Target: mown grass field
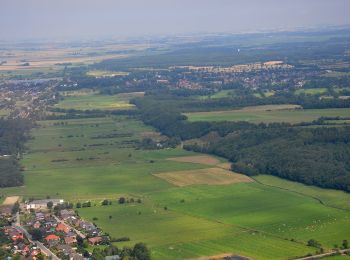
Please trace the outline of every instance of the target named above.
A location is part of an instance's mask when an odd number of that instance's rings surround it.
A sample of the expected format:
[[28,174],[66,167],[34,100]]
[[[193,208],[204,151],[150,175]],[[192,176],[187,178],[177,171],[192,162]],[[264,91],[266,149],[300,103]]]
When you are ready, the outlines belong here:
[[309,122],[315,120],[322,116],[327,117],[337,117],[335,116],[345,117],[350,114],[350,108],[320,109],[284,109],[277,106],[277,109],[261,110],[261,111],[245,109],[239,110],[218,111],[208,112],[203,112],[187,113],[188,120],[193,122],[200,121],[246,121],[254,123],[260,123],[285,122],[292,123]]
[[[269,176],[258,176],[257,181],[244,183],[213,183],[213,176],[217,172],[209,169],[222,167],[225,160],[218,158],[212,158],[183,150],[179,148],[148,151],[135,148],[142,136],[156,135],[152,129],[136,119],[123,116],[102,117],[104,118],[41,121],[32,132],[33,139],[27,143],[28,150],[21,162],[25,168],[25,183],[23,187],[0,189],[1,194],[40,198],[48,196],[62,198],[73,202],[91,200],[93,207],[78,209],[81,216],[94,222],[114,238],[130,237],[131,241],[114,243],[118,246],[132,245],[140,241],[147,243],[152,251],[153,259],[182,259],[230,253],[252,257],[256,259],[283,259],[315,253],[317,249],[306,246],[307,241],[312,238],[320,241],[326,250],[340,244],[343,239],[350,239],[350,195],[342,192],[309,187]],[[184,181],[189,182],[186,173],[190,173],[193,182],[181,187],[155,176],[168,173],[182,176]],[[128,198],[141,199],[141,203],[132,202],[121,205],[116,201],[122,196]],[[199,173],[205,173],[206,184],[199,184],[195,173],[200,169]],[[112,200],[112,206],[101,206],[101,201],[106,198]]]
[[83,95],[69,95],[65,96],[63,100],[57,105],[54,107],[66,109],[87,110],[99,109],[102,110],[118,110],[133,109],[135,105],[129,104],[130,98],[141,96],[144,94],[141,92],[135,92],[135,93],[112,95],[100,95],[95,93]]

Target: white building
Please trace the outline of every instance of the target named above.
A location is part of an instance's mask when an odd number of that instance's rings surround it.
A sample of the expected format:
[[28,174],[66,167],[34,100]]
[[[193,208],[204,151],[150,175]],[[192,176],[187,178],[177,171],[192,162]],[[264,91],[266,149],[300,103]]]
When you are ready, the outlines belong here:
[[48,202],[52,202],[53,203],[53,207],[58,206],[56,205],[64,203],[64,199],[46,199],[44,200],[35,200],[26,204],[26,206],[27,210],[34,209],[47,209],[47,204]]

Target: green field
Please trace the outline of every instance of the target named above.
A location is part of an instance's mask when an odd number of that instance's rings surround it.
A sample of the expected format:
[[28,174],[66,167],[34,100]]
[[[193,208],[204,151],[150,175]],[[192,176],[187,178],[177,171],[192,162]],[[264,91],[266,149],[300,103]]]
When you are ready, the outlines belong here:
[[323,94],[327,92],[327,88],[312,88],[310,89],[299,89],[295,91],[295,94],[299,95],[302,94],[314,95],[319,94]]
[[[94,222],[113,237],[130,237],[131,241],[115,243],[117,246],[130,245],[140,241],[145,242],[151,248],[153,259],[182,259],[231,253],[247,256],[257,259],[283,259],[315,253],[317,249],[306,246],[307,241],[312,238],[320,241],[325,249],[330,249],[336,244],[340,245],[343,239],[350,239],[350,195],[342,192],[311,187],[269,176],[258,176],[256,182],[221,185],[195,185],[183,187],[177,187],[153,175],[158,173],[210,168],[214,165],[167,160],[171,158],[196,154],[179,148],[148,151],[136,149],[137,143],[144,136],[156,135],[152,129],[139,121],[125,116],[111,116],[102,118],[40,121],[39,126],[32,131],[33,139],[27,143],[28,149],[21,162],[25,167],[25,185],[21,187],[0,189],[2,195],[21,195],[25,197],[44,198],[48,196],[62,198],[73,202],[91,200],[93,207],[78,209],[81,216]],[[141,199],[141,203],[118,204],[117,199],[121,196],[137,199]],[[114,203],[109,206],[101,206],[101,201],[105,198],[111,199]],[[222,158],[219,163],[226,162]]]
[[210,99],[217,99],[230,97],[234,97],[235,95],[234,90],[222,90],[220,91],[219,91],[212,95],[204,96],[199,96],[199,99],[203,100]]
[[292,123],[309,122],[315,120],[322,116],[329,117],[337,117],[335,116],[345,117],[350,115],[350,108],[320,109],[277,109],[263,110],[260,111],[247,109],[222,111],[204,112],[187,113],[188,120],[193,122],[200,121],[246,121],[254,123],[260,123],[285,122]]
[[63,100],[58,104],[54,107],[66,109],[87,110],[99,109],[102,110],[118,110],[133,109],[135,105],[129,104],[129,100],[134,97],[141,96],[144,94],[141,92],[137,92],[133,93],[113,95],[100,95],[95,93],[83,95],[69,95],[65,96]]

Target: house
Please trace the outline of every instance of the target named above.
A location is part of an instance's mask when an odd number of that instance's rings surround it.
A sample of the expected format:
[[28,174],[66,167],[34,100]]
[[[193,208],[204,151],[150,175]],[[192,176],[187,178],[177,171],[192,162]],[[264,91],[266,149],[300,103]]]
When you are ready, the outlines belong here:
[[59,232],[69,233],[70,231],[70,227],[62,223],[58,223],[58,225],[56,227],[56,231]]
[[13,227],[5,227],[4,229],[4,233],[9,236],[12,241],[14,241],[23,240],[24,238],[23,233],[15,228]]
[[46,199],[44,200],[35,200],[26,204],[26,206],[27,210],[34,209],[47,209],[47,204],[50,202],[52,202],[53,207],[57,206],[59,204],[63,204],[64,202],[64,200],[62,199]]
[[14,246],[13,251],[16,255],[18,253],[24,255],[22,256],[26,256],[28,255],[30,251],[29,246],[21,242],[19,243],[18,244]]
[[60,215],[63,220],[67,220],[69,218],[73,216],[75,216],[75,212],[72,210],[70,210],[64,209],[60,211]]
[[41,227],[41,223],[38,221],[37,221],[33,224],[33,228],[38,229]]
[[69,245],[72,244],[76,243],[77,241],[76,236],[74,235],[70,236],[68,236],[64,237],[65,244]]
[[34,249],[33,251],[32,249],[31,255],[33,258],[34,260],[34,257],[38,256],[41,252],[40,249]]
[[92,245],[96,245],[100,243],[101,241],[102,243],[102,237],[99,236],[97,237],[88,238],[88,242]]
[[79,226],[83,229],[88,232],[91,231],[96,230],[96,226],[93,224],[89,222],[85,221],[80,221]]
[[41,221],[45,220],[45,216],[42,212],[39,212],[35,213],[35,220],[37,221]]
[[50,247],[54,246],[58,244],[60,240],[60,237],[57,236],[53,234],[51,234],[47,236],[46,235],[45,239],[48,244]]

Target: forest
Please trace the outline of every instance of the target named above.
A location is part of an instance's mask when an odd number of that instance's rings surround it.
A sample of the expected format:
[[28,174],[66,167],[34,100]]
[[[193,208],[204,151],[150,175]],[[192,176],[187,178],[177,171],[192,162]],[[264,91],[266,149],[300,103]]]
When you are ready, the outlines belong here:
[[29,139],[28,131],[33,127],[33,123],[31,121],[24,119],[0,119],[0,187],[7,187],[18,186],[23,184],[23,177],[20,166],[18,160],[21,154],[25,149],[25,142]]
[[[254,124],[247,122],[189,122],[181,112],[191,105],[191,110],[196,109],[197,102],[183,101],[187,99],[176,99],[176,97],[162,96],[148,96],[142,99],[134,99],[133,103],[140,109],[140,116],[144,123],[151,125],[168,137],[179,138],[183,141],[192,140],[184,145],[184,149],[200,152],[209,153],[227,158],[232,164],[232,170],[249,175],[269,174],[304,183],[310,185],[338,189],[350,192],[350,127],[321,127],[324,123],[324,118],[309,122],[294,124],[283,123],[259,124]],[[342,100],[316,100],[312,97],[304,96],[299,103],[306,107],[319,108],[348,106],[350,101]],[[257,105],[252,98],[242,99],[234,106]],[[212,101],[200,101],[202,105],[211,108]],[[279,101],[290,102],[287,98]],[[225,101],[219,99],[219,103]]]

